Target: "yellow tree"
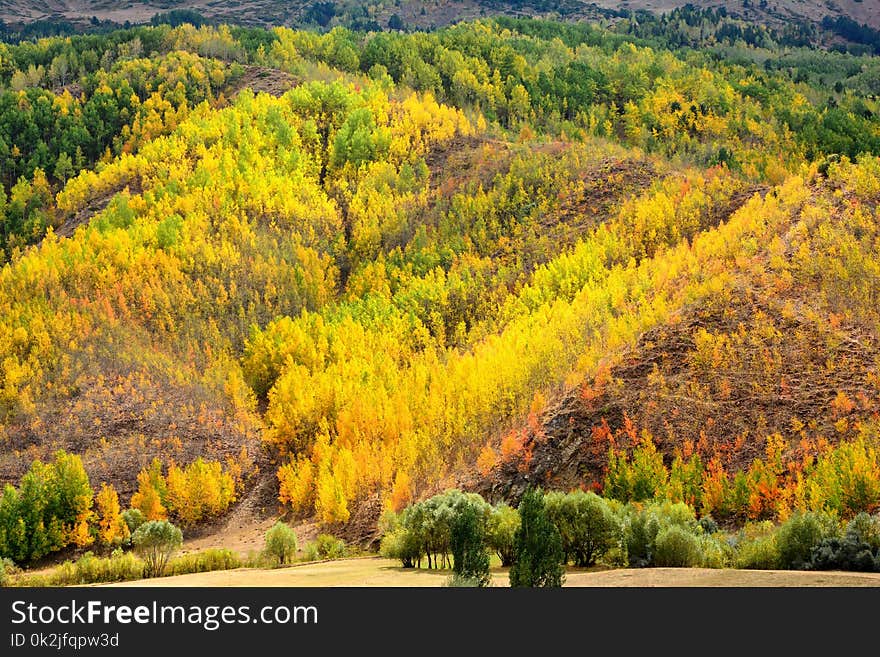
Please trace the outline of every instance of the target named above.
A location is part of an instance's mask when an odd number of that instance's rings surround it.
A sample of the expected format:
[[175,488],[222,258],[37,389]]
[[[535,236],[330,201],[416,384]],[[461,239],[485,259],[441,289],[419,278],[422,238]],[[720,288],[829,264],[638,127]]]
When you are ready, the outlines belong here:
[[127,539],[130,533],[129,529],[122,516],[117,492],[113,486],[104,483],[96,496],[96,502],[98,518],[98,536],[100,543],[106,546],[112,546],[119,545]]
[[137,476],[138,490],[131,498],[131,507],[138,509],[143,513],[146,520],[167,520],[167,511],[163,498],[167,496],[167,485],[161,471],[161,463],[158,459],[154,459],[150,467],[141,471]]

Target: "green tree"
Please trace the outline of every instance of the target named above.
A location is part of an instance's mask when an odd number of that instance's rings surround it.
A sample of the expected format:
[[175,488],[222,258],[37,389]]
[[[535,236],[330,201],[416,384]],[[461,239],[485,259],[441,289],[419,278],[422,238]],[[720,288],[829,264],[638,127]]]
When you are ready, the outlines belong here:
[[390,140],[389,136],[377,127],[372,113],[366,108],[358,108],[352,112],[336,133],[331,152],[331,164],[335,167],[342,167],[346,162],[350,162],[356,167],[373,160],[387,150]]
[[61,152],[56,161],[53,173],[55,178],[63,183],[65,183],[71,176],[74,172],[74,165],[70,156],[66,152]]
[[182,544],[183,539],[181,530],[167,521],[148,521],[137,529],[132,536],[132,543],[136,552],[145,560],[145,576],[150,577],[160,577],[164,574],[168,561],[173,554]]
[[626,510],[626,520],[623,533],[629,565],[636,567],[645,567],[654,565],[657,538],[661,532],[670,527],[677,526],[692,534],[697,534],[699,525],[692,509],[682,502],[675,503],[667,501],[653,503],[644,508],[639,505],[627,505]]
[[280,565],[291,562],[296,552],[298,546],[296,534],[293,529],[286,524],[279,521],[266,532],[264,553]]
[[391,15],[389,19],[387,24],[389,30],[396,31],[400,31],[405,29],[405,25],[403,21],[397,13]]
[[422,554],[422,544],[418,536],[404,525],[403,516],[412,507],[408,507],[403,513],[397,514],[391,511],[385,513],[380,522],[380,527],[383,533],[380,545],[380,554],[386,558],[399,559],[404,568],[412,568],[420,561]]
[[94,493],[80,456],[59,451],[54,456],[49,483],[51,499],[47,511],[56,517],[69,529],[77,522],[91,519]]
[[501,503],[492,509],[488,522],[487,533],[487,542],[490,548],[494,550],[501,561],[501,566],[510,567],[515,561],[515,544],[516,534],[520,527],[520,519],[518,511],[505,503]]
[[132,534],[142,525],[146,522],[146,518],[141,510],[133,508],[125,511],[121,514],[124,521],[128,527],[130,535]]
[[[313,148],[314,154],[320,162],[319,183],[323,185],[326,178],[331,148],[331,137],[342,124],[354,99],[341,83],[326,84],[310,83],[299,87],[290,94],[290,101],[294,109],[307,122],[303,129],[304,144]],[[315,143],[310,144],[313,136]]]
[[6,486],[0,499],[0,555],[22,562],[33,560],[60,549],[71,543],[83,546],[91,542],[89,523],[92,519],[93,492],[79,456],[57,451],[53,463],[46,464],[36,459],[22,478],[18,490],[10,484]]
[[564,579],[564,555],[561,538],[558,531],[549,518],[545,509],[544,496],[540,488],[528,488],[525,493],[518,508],[522,524],[516,534],[516,560],[510,571],[510,586],[515,587],[560,587]]
[[473,505],[464,505],[453,520],[451,530],[451,549],[453,556],[453,571],[457,581],[463,581],[472,582],[481,587],[487,587],[491,580],[489,565],[489,556],[486,546],[485,533],[483,520]]
[[553,492],[545,495],[545,504],[549,518],[560,533],[566,558],[579,566],[591,566],[609,550],[618,543],[621,531],[619,520],[608,506],[607,502],[592,492],[577,491],[567,494]]

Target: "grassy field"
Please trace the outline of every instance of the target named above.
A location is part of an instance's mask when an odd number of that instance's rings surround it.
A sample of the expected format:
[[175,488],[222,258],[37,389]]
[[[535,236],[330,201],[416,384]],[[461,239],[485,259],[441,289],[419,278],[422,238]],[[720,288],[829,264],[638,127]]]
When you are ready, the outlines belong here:
[[[446,581],[450,571],[439,571],[404,569],[395,561],[379,558],[367,557],[306,564],[276,569],[242,569],[185,575],[121,583],[113,586],[186,587],[215,586],[312,587],[441,587]],[[771,571],[654,568],[644,569],[584,570],[568,569],[565,585],[576,587],[747,587],[880,586],[880,574],[835,572]],[[493,569],[493,586],[508,586],[507,569]]]

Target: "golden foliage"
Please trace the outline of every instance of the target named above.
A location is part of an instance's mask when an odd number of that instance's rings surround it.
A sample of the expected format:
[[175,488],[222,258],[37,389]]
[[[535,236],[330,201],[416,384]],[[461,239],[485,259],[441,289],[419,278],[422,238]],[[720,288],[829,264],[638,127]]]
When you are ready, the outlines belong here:
[[95,497],[96,509],[98,520],[98,538],[101,544],[107,546],[115,546],[124,542],[130,535],[129,529],[122,516],[118,495],[113,486],[104,483]]

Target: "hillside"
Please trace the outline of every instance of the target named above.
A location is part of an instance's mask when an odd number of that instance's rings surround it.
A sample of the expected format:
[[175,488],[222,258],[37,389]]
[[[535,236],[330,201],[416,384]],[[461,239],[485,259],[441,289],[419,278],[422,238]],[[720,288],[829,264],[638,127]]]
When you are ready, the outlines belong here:
[[762,63],[773,44],[736,46],[746,55],[728,58],[683,45],[673,50],[594,25],[500,18],[424,33],[331,31],[163,25],[0,46],[0,249],[0,481],[0,551],[19,561],[120,538],[119,510],[133,506],[149,518],[168,517],[195,532],[234,513],[268,506],[360,543],[374,540],[380,515],[454,485],[515,501],[527,484],[616,491],[624,502],[646,466],[653,474],[651,493],[685,500],[727,522],[775,518],[800,507],[833,508],[847,516],[876,504],[872,487],[857,501],[834,493],[841,462],[876,480],[880,173],[876,57],[790,47],[775,66]]
[[723,8],[731,17],[745,22],[781,29],[796,23],[821,24],[824,19],[845,18],[880,30],[880,10],[875,3],[858,0],[835,0],[831,2],[804,2],[800,0],[771,0],[767,2],[744,0],[717,0],[707,3],[697,3],[686,0],[631,0],[624,2],[608,0],[580,0],[516,2],[500,2],[493,0],[445,0],[441,2],[424,2],[420,0],[404,0],[392,3],[375,0],[367,3],[357,3],[346,0],[331,2],[284,2],[277,0],[252,0],[243,3],[212,0],[197,0],[183,3],[177,0],[128,1],[106,0],[98,3],[81,0],[3,0],[0,4],[0,20],[13,24],[41,21],[52,22],[66,21],[86,28],[92,20],[109,21],[120,25],[146,23],[156,14],[178,10],[193,11],[211,21],[270,27],[280,25],[292,26],[308,24],[321,27],[346,26],[379,29],[391,28],[432,29],[458,22],[500,15],[542,17],[569,20],[615,20],[629,12],[645,11],[659,16],[690,5],[717,10]]
[[[877,416],[877,374],[878,358],[874,299],[878,277],[863,268],[872,258],[876,235],[871,218],[876,210],[876,196],[858,194],[845,182],[865,172],[847,171],[844,179],[816,177],[802,188],[796,204],[780,210],[789,216],[757,244],[747,260],[725,271],[726,281],[708,297],[689,301],[658,326],[641,334],[637,342],[617,355],[605,358],[594,376],[548,400],[546,406],[516,433],[517,450],[481,484],[483,490],[506,498],[515,497],[529,481],[539,481],[557,489],[602,484],[608,468],[609,448],[625,452],[638,448],[648,435],[669,464],[675,454],[699,454],[705,464],[715,458],[730,472],[748,471],[753,462],[776,448],[789,475],[827,446],[873,432]],[[761,203],[755,202],[739,212],[761,213]],[[779,202],[766,196],[763,205]]]

